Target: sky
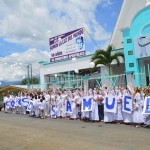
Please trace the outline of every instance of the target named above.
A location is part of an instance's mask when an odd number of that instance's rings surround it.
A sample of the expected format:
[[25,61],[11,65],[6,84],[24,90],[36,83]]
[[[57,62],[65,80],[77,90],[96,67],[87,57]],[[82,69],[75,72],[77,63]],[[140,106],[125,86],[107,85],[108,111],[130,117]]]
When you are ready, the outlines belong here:
[[[39,70],[39,65],[37,65],[37,62],[42,60],[49,61],[49,38],[55,36],[83,27],[86,29],[85,35],[86,41],[86,49],[87,53],[92,53],[98,48],[106,48],[109,43],[123,2],[123,0],[59,0],[1,0],[0,3],[0,80],[14,80],[25,75],[26,77],[26,72],[24,66],[30,63],[33,64],[35,63],[35,69]],[[9,70],[11,73],[11,79],[10,77]]]

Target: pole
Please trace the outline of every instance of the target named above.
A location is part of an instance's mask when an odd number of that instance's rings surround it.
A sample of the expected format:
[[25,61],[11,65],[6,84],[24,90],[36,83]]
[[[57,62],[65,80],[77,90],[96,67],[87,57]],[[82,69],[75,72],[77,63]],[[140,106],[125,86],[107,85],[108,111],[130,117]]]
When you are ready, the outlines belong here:
[[32,83],[32,64],[30,64],[31,68],[31,85]]
[[29,88],[29,65],[27,65],[28,78],[28,84],[27,82]]

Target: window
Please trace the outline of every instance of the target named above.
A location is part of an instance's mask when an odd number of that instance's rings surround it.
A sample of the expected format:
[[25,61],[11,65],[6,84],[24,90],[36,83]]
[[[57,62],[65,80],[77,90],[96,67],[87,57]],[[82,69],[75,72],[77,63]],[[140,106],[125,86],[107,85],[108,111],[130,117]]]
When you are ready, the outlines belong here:
[[129,52],[128,50],[128,55],[133,55],[133,51],[131,49]]
[[129,67],[134,67],[134,63],[129,63]]
[[127,43],[132,43],[132,39],[127,39]]

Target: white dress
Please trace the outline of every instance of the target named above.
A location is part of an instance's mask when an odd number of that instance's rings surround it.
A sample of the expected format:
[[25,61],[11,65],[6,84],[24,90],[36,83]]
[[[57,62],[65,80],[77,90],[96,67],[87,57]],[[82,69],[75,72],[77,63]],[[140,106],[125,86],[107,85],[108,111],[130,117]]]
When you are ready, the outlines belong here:
[[[91,115],[91,119],[94,121],[99,121],[98,108],[98,101],[94,101],[93,99],[93,106]],[[98,95],[96,94],[94,94],[94,99],[97,100],[98,99]]]
[[75,97],[74,99],[73,97],[72,104],[72,110],[71,117],[72,119],[76,119],[77,117],[77,110],[76,105],[77,97]]
[[62,101],[60,97],[61,96],[57,96],[56,102],[57,112],[57,117],[60,117],[61,115],[61,109]]
[[143,123],[144,122],[144,118],[142,114],[142,112],[143,100],[141,100],[141,98],[140,93],[136,93],[135,96],[136,102],[134,104],[134,108],[137,110],[134,110],[133,115],[133,122],[136,123]]
[[122,99],[122,95],[120,91],[116,96],[117,100],[117,108],[115,116],[115,120],[120,121],[124,120],[123,119],[122,110],[122,105],[121,101]]

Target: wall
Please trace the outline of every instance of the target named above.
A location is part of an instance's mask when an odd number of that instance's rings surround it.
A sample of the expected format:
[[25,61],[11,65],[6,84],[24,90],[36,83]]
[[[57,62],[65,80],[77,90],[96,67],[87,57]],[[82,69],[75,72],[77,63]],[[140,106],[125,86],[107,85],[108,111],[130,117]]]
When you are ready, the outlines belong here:
[[[139,61],[135,56],[135,52],[134,39],[138,37],[140,37],[141,31],[142,30],[144,26],[148,25],[143,31],[142,35],[150,34],[150,28],[148,24],[150,24],[150,7],[146,7],[138,13],[136,15],[132,21],[132,22],[129,28],[125,29],[122,29],[122,33],[124,46],[125,62],[126,73],[129,74],[133,74],[134,72],[134,85],[136,86],[140,86],[140,75],[139,77],[140,71],[140,66]],[[132,51],[133,53],[132,55],[128,55],[129,51]]]

